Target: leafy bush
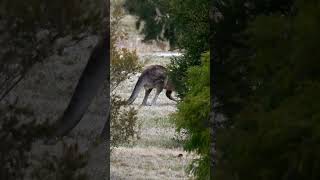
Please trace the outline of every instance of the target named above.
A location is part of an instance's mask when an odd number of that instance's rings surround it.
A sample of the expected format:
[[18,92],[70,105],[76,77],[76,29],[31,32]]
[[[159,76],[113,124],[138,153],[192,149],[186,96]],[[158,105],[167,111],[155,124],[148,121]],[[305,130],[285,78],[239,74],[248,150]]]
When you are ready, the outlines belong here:
[[48,122],[41,124],[37,123],[38,121],[35,116],[33,112],[29,108],[25,107],[18,107],[14,104],[11,105],[7,104],[1,105],[0,112],[0,163],[2,164],[0,168],[0,179],[6,179],[10,180],[17,179],[23,179],[25,174],[25,170],[29,165],[29,156],[28,154],[31,149],[32,144],[36,139],[40,139],[50,134],[50,127],[48,126]]
[[209,53],[205,53],[202,57],[202,62],[201,66],[192,67],[188,69],[187,74],[187,84],[188,92],[181,103],[178,104],[178,111],[174,117],[174,122],[176,125],[178,131],[181,131],[182,129],[186,130],[188,134],[186,140],[184,148],[188,151],[194,151],[199,154],[201,158],[194,160],[188,171],[192,171],[199,179],[207,179],[211,176],[209,176],[210,145],[210,136],[209,131],[208,122],[210,107],[210,86],[209,57],[210,59]]
[[203,53],[209,49],[208,36],[209,38],[209,23],[208,18],[209,4],[210,0],[200,0],[196,1],[190,0],[155,0],[151,1],[145,0],[125,0],[125,8],[132,14],[138,16],[137,29],[141,29],[141,31],[144,35],[144,40],[148,42],[151,40],[168,40],[170,44],[170,49],[178,49],[183,51],[183,56],[175,58],[172,58],[171,63],[169,66],[169,74],[170,78],[174,83],[179,97],[183,97],[187,93],[186,80],[187,69],[192,66],[197,66],[201,64],[200,58],[202,53]]
[[[87,157],[86,153],[80,153],[78,150],[78,144],[66,145],[68,144],[63,144],[61,156],[55,155],[48,152],[38,156],[30,156],[30,152],[33,144],[36,140],[43,139],[50,136],[52,128],[47,121],[40,124],[39,121],[28,107],[19,107],[14,104],[1,104],[0,113],[1,114],[0,119],[0,162],[2,165],[0,168],[0,179],[14,180],[19,179],[24,179],[30,175],[34,179],[73,179],[82,180],[87,179],[86,173],[80,171],[84,168],[87,162]],[[30,169],[31,174],[28,173]]]
[[177,57],[173,57],[171,58],[171,62],[168,66],[169,72],[169,77],[175,86],[177,94],[180,97],[178,98],[183,98],[188,92],[187,78],[188,68],[192,67],[193,66],[199,66],[201,63],[200,57],[196,57],[196,58],[191,55],[190,55],[187,53],[186,53],[181,56]]
[[138,61],[138,57],[135,51],[130,51],[125,48],[119,49],[117,48],[116,44],[120,41],[127,38],[127,33],[121,29],[121,21],[125,15],[121,3],[114,2],[112,5],[111,20],[111,35],[110,33],[111,41],[111,60],[110,73],[111,87],[111,91],[114,91],[117,86],[123,81],[127,79],[131,74],[141,70],[142,66]]
[[128,109],[123,108],[126,102],[116,95],[112,95],[111,103],[112,107],[111,112],[111,121],[110,125],[111,133],[111,146],[115,147],[121,144],[127,143],[131,142],[131,141],[139,138],[139,132],[141,125],[142,124],[138,124],[137,111],[132,107]]
[[190,0],[170,0],[169,3],[169,12],[168,12],[170,16],[169,20],[174,29],[176,41],[176,47],[182,51],[183,55],[179,57],[171,58],[171,62],[168,67],[169,69],[169,75],[171,80],[175,84],[178,96],[182,99],[188,92],[188,87],[186,83],[187,79],[187,71],[189,67],[195,66],[199,66],[201,63],[201,56],[204,52],[209,50],[209,44],[208,40],[209,34],[209,23],[208,19],[209,3],[211,1],[205,0],[200,0],[196,1]]
[[142,66],[138,61],[138,57],[135,51],[130,51],[124,48],[119,50],[116,46],[116,43],[120,40],[127,38],[127,34],[121,30],[121,19],[125,16],[122,8],[122,4],[114,2],[112,5],[111,20],[111,65],[110,69],[111,91],[111,119],[110,123],[111,135],[111,146],[117,146],[120,144],[127,143],[134,139],[138,138],[139,130],[140,126],[137,122],[137,111],[133,108],[127,109],[123,107],[126,102],[116,94],[116,89],[120,83],[129,78],[129,76],[138,71],[141,70]]

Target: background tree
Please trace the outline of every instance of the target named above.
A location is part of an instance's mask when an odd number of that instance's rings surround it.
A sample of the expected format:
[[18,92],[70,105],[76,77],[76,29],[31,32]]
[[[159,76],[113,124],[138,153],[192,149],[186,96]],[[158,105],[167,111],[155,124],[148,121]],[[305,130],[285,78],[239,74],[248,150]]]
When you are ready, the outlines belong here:
[[[318,169],[316,152],[317,146],[317,136],[314,130],[317,126],[317,113],[313,108],[318,108],[317,95],[311,95],[318,90],[318,74],[316,70],[318,64],[315,60],[317,56],[316,44],[318,40],[316,30],[318,26],[316,20],[319,5],[318,1],[299,1],[285,0],[281,1],[229,0],[213,1],[215,15],[211,28],[212,44],[210,48],[212,56],[212,72],[213,96],[212,103],[216,106],[212,109],[213,119],[216,114],[222,114],[227,120],[216,127],[225,127],[219,131],[217,160],[218,171],[214,176],[219,179],[315,179],[319,177],[314,169]],[[178,43],[183,41],[179,37],[179,30],[187,32],[182,38],[187,39],[196,34],[195,27],[189,29],[178,22],[187,24],[193,20],[183,17],[190,17],[185,13],[202,6],[196,2],[188,7],[188,2],[172,1],[164,5],[155,1],[149,5],[145,5],[140,8],[132,8],[140,18],[144,20],[144,12],[151,14],[146,21],[144,33],[148,33],[147,28],[151,33],[153,27],[151,21],[162,22],[156,20],[157,11],[162,8],[167,15],[164,19],[172,25],[171,34],[177,47],[184,47],[185,52],[183,58],[191,51],[194,56],[186,61],[192,65],[199,65],[199,53],[190,50],[187,45],[194,46],[201,50],[197,40],[201,41],[200,36],[182,45]],[[177,66],[183,64],[183,60],[179,59],[171,64],[172,73],[185,82],[186,75],[190,66]],[[189,97],[191,92],[189,84],[180,85],[179,94],[183,97]],[[178,114],[184,119],[188,119],[179,108]],[[184,76],[177,76],[178,69],[183,69]],[[196,105],[197,101],[187,103],[189,106]],[[206,123],[205,119],[201,117],[201,122]],[[157,10],[157,6],[164,7]],[[203,34],[208,37],[209,32]],[[149,7],[149,10],[141,10]],[[311,146],[308,149],[305,145]],[[195,18],[197,13],[193,13]]]
[[183,97],[187,90],[186,83],[186,74],[188,67],[202,64],[201,63],[201,54],[210,49],[209,48],[208,38],[209,30],[208,12],[209,6],[209,0],[194,1],[190,0],[184,1],[180,0],[168,1],[158,1],[134,0],[132,1],[126,1],[125,8],[132,14],[138,16],[137,27],[142,29],[141,33],[145,35],[144,39],[147,43],[150,40],[168,40],[170,43],[171,49],[179,49],[183,51],[183,56],[174,58],[172,58],[171,63],[168,67],[170,71],[170,78],[175,83],[179,97]]
[[247,65],[250,69],[247,76],[250,83],[251,92],[239,112],[234,115],[232,127],[222,131],[218,140],[218,147],[220,154],[216,179],[318,179],[319,159],[317,154],[318,148],[318,131],[316,130],[319,125],[318,112],[319,106],[317,93],[319,89],[319,74],[315,69],[320,68],[317,62],[318,54],[316,43],[319,41],[316,29],[320,28],[317,20],[319,9],[319,1],[296,1],[294,5],[290,6],[290,11],[283,13],[281,9],[273,13],[269,12],[259,16],[250,23],[246,31],[250,36],[246,42],[254,50],[254,54]]

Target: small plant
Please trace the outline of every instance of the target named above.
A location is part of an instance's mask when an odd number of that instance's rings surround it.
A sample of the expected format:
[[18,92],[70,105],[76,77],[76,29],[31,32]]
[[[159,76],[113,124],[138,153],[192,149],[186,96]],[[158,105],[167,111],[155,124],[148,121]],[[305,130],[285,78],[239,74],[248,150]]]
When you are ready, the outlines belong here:
[[138,124],[137,111],[137,110],[133,108],[127,109],[121,107],[124,105],[125,101],[120,98],[119,96],[113,94],[111,102],[112,106],[111,113],[111,122],[110,126],[111,130],[111,146],[115,147],[121,144],[130,142],[131,140],[138,139],[139,137],[139,132],[141,125],[142,124]]
[[30,152],[32,144],[35,140],[47,136],[50,131],[49,130],[48,122],[41,124],[37,123],[34,113],[26,107],[19,107],[15,105],[6,105],[1,106],[0,111],[0,164],[1,162],[0,171],[0,179],[13,180],[19,179],[23,179],[25,174],[25,170],[30,164],[28,163],[29,159],[28,154]]
[[141,125],[138,124],[137,111],[133,108],[128,109],[124,108],[125,102],[121,97],[117,95],[115,91],[119,84],[125,80],[129,78],[129,76],[142,69],[142,64],[138,62],[138,57],[135,51],[130,51],[125,48],[119,49],[116,45],[119,41],[127,38],[127,34],[121,30],[121,19],[125,16],[122,8],[121,3],[114,2],[112,7],[111,20],[111,65],[110,69],[111,91],[111,119],[110,123],[111,135],[111,147],[115,147],[121,144],[132,142],[132,140],[139,138],[139,130]]
[[12,180],[23,179],[27,176],[29,176],[28,170],[31,170],[31,177],[36,180],[44,179],[53,180],[57,179],[66,180],[83,180],[87,179],[87,175],[81,170],[87,165],[87,153],[83,153],[79,152],[78,144],[73,144],[69,145],[63,143],[61,156],[49,154],[49,151],[35,158],[30,156],[32,145],[36,140],[45,138],[52,133],[50,131],[52,128],[47,120],[43,123],[39,124],[39,120],[35,116],[32,110],[27,107],[7,104],[2,104],[0,108],[0,162],[2,165],[0,168],[0,179]]
[[40,180],[44,179],[49,180],[57,180],[55,179],[64,180],[84,180],[88,179],[88,175],[82,170],[87,164],[88,156],[87,151],[83,153],[79,152],[79,147],[77,143],[68,145],[65,143],[63,143],[61,156],[49,154],[50,153],[46,151],[37,161],[37,166],[35,166],[31,173],[31,178],[35,180]]

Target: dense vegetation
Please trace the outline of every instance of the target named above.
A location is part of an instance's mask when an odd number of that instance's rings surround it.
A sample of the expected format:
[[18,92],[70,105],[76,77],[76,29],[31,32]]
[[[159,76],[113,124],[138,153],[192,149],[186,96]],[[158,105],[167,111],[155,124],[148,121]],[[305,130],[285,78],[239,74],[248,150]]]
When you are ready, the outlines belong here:
[[132,140],[136,140],[139,135],[139,127],[137,115],[137,110],[133,108],[123,108],[126,103],[126,100],[121,98],[116,92],[116,88],[125,80],[129,78],[130,75],[141,70],[142,66],[138,60],[138,56],[135,51],[131,51],[125,48],[120,49],[116,47],[116,43],[122,40],[127,38],[127,33],[123,31],[121,25],[121,21],[124,16],[124,12],[122,6],[122,2],[113,2],[111,8],[111,17],[110,19],[111,31],[110,35],[111,39],[111,47],[110,51],[111,55],[110,70],[110,92],[111,98],[110,131],[110,146],[115,147],[121,144],[132,142]]
[[218,147],[220,153],[216,179],[319,179],[319,157],[317,153],[319,149],[319,112],[320,106],[318,93],[320,89],[319,78],[319,52],[317,44],[319,40],[318,30],[320,26],[318,19],[320,1],[297,1],[290,7],[290,11],[284,14],[280,11],[270,14],[257,16],[253,21],[249,23],[246,32],[250,35],[246,42],[253,50],[253,56],[248,57],[248,62],[244,63],[248,68],[246,77],[249,85],[250,91],[249,95],[243,99],[243,104],[238,113],[234,114],[231,127],[219,132]]
[[[223,114],[227,120],[219,130],[217,140],[216,171],[212,175],[216,179],[234,180],[244,179],[248,180],[265,179],[319,179],[320,160],[319,153],[320,97],[319,55],[320,0],[219,0],[213,2],[216,17],[212,19],[211,33],[209,31],[209,0],[194,1],[190,0],[126,0],[126,9],[141,18],[137,24],[137,28],[145,22],[143,32],[146,36],[145,40],[169,40],[172,47],[183,50],[183,56],[173,59],[169,67],[172,80],[177,84],[179,95],[184,99],[178,106],[178,111],[174,118],[177,129],[186,129],[188,133],[185,146],[186,150],[195,151],[201,155],[192,168],[199,179],[209,179],[209,162],[210,140],[208,124],[209,112],[209,84],[214,85],[213,90],[214,102],[219,104],[213,112]],[[0,14],[2,18],[0,27],[1,35],[1,96],[5,95],[12,85],[21,78],[32,65],[50,54],[50,43],[59,37],[69,33],[77,33],[87,27],[95,28],[102,18],[91,19],[100,15],[98,10],[93,17],[86,5],[87,1],[83,1],[82,6],[75,6],[76,1],[42,2],[35,0],[22,3],[15,0],[1,2]],[[8,106],[1,110],[1,138],[5,144],[1,149],[1,161],[3,165],[0,176],[4,179],[23,178],[24,168],[27,166],[25,152],[29,150],[32,139],[40,134],[27,134],[21,130],[29,127],[38,129],[43,133],[43,127],[37,127],[32,120],[31,124],[17,127],[21,133],[10,135],[12,129],[20,118],[26,116],[33,120],[32,112],[15,107]],[[79,161],[81,166],[69,167],[73,170],[83,167],[83,155],[75,156]],[[208,68],[209,49],[212,58],[210,62],[212,69]],[[209,34],[213,37],[213,44],[209,47]],[[59,160],[52,164],[58,170]],[[4,167],[14,167],[16,162],[20,163],[16,169]],[[209,72],[215,81],[209,82]],[[73,147],[69,152],[76,152],[77,148]],[[35,177],[43,176],[41,171]],[[64,172],[69,178],[69,170]],[[134,63],[134,56],[127,56],[131,58]],[[9,115],[12,110],[15,116]],[[11,143],[21,141],[23,146],[18,143]],[[47,34],[43,29],[50,30]]]
[[179,95],[182,98],[185,94],[187,89],[186,84],[186,75],[188,67],[202,64],[201,63],[201,54],[209,50],[209,44],[208,40],[209,30],[209,21],[208,17],[209,1],[205,0],[194,1],[192,0],[177,0],[171,1],[167,0],[163,1],[133,0],[127,0],[125,4],[126,9],[132,14],[137,15],[139,18],[137,25],[137,29],[142,25],[142,32],[145,36],[145,41],[154,40],[169,40],[172,49],[179,49],[184,51],[183,56],[174,58],[168,68],[170,69],[170,77],[175,84]]
[[[303,1],[284,0],[280,1],[272,0],[226,0],[224,1],[213,1],[214,9],[210,33],[205,30],[203,34],[207,40],[210,34],[212,42],[210,49],[212,56],[211,63],[211,79],[213,96],[212,103],[217,104],[213,110],[215,114],[223,114],[227,121],[219,125],[217,141],[217,156],[213,160],[216,164],[213,176],[217,179],[319,179],[319,157],[316,153],[319,149],[319,93],[319,52],[317,44],[319,40],[319,22],[320,2],[316,0]],[[193,81],[191,66],[200,65],[200,54],[209,49],[207,42],[202,42],[203,38],[197,35],[204,29],[200,23],[186,28],[194,21],[202,22],[202,12],[208,12],[207,2],[171,1],[155,1],[149,4],[145,1],[136,1],[144,5],[129,9],[146,22],[144,33],[152,32],[153,23],[157,23],[158,28],[163,21],[167,22],[166,31],[171,32],[163,35],[174,36],[167,39],[179,48],[184,49],[184,57],[173,60],[171,66],[173,78],[180,78],[179,92],[184,101],[178,106],[179,110],[175,119],[178,127],[187,129],[190,135],[186,145],[186,149],[192,149],[204,155],[208,147],[203,146],[209,137],[201,124],[207,125],[208,109],[203,107],[205,96],[197,96],[206,92],[206,87],[196,93],[194,87],[204,87],[203,81]],[[208,159],[203,158],[198,167],[197,179],[206,179],[210,168],[200,164],[209,164]],[[164,20],[153,22],[159,11],[163,13]],[[191,46],[200,51],[192,51]],[[188,16],[188,11],[194,15]],[[205,66],[201,65],[199,70]]]
[[209,119],[210,105],[210,74],[209,69],[210,57],[209,53],[205,53],[202,58],[202,62],[200,66],[194,66],[189,68],[187,72],[187,81],[186,83],[189,90],[182,102],[178,104],[178,112],[174,115],[173,119],[178,131],[187,130],[188,134],[187,138],[185,139],[185,143],[184,148],[188,151],[194,151],[200,154],[202,156],[198,159],[195,159],[191,165],[190,164],[189,170],[195,174],[195,175],[204,179],[208,179],[210,174],[208,173],[209,169],[210,151],[210,135],[208,125],[205,120]]
[[[209,36],[209,21],[208,17],[209,5],[209,0],[194,1],[190,0],[185,1],[179,0],[152,1],[136,0],[127,0],[126,7],[130,13],[137,15],[144,24],[142,32],[145,36],[145,41],[152,40],[169,40],[172,49],[180,49],[184,54],[180,57],[172,58],[171,62],[168,67],[170,71],[170,77],[176,86],[178,94],[183,100],[178,106],[178,112],[173,118],[178,131],[183,129],[188,131],[188,135],[185,142],[185,150],[196,152],[202,156],[198,159],[195,159],[188,169],[191,172],[198,176],[199,179],[205,179],[209,178],[210,147],[210,137],[208,123],[210,107],[210,93],[209,58],[209,44],[208,40]],[[142,23],[138,21],[137,25],[138,29]]]

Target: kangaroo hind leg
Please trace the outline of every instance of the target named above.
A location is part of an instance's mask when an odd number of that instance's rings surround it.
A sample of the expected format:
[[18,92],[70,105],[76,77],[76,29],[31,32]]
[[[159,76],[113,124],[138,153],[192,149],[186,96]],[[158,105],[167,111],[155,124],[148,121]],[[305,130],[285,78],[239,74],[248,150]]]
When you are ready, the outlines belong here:
[[145,95],[143,101],[141,105],[146,106],[147,105],[147,101],[148,97],[152,90],[152,88],[148,89],[145,90]]
[[157,88],[156,94],[155,95],[152,101],[151,105],[154,105],[155,104],[157,99],[159,95],[163,89],[161,88]]

